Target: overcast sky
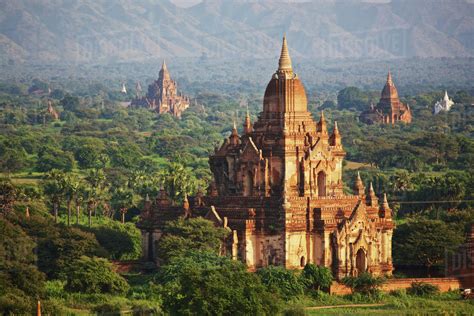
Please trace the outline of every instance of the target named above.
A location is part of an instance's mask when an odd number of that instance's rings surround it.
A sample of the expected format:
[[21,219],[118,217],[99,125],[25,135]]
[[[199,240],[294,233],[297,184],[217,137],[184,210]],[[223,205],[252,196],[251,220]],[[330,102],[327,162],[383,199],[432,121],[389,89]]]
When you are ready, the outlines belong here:
[[[202,2],[202,0],[170,0],[173,2],[177,5],[180,6],[184,7],[188,7],[196,4]],[[359,0],[362,2],[389,2],[392,0]],[[313,0],[279,0],[277,1],[294,2],[309,2]],[[474,0],[466,0],[467,2],[472,3],[474,2]],[[257,1],[259,0],[254,0]],[[233,0],[229,0],[231,1]]]

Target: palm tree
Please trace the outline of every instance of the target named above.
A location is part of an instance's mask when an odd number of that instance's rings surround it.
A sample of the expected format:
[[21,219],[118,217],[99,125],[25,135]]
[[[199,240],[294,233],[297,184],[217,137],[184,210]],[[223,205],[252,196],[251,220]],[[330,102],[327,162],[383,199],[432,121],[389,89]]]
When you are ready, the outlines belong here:
[[125,224],[125,215],[129,208],[131,208],[134,204],[135,200],[134,195],[132,190],[131,190],[126,186],[121,186],[116,189],[113,193],[112,198],[113,208],[118,209],[121,215],[121,222]]
[[54,169],[47,173],[43,182],[43,188],[46,195],[50,197],[53,208],[53,212],[56,224],[58,221],[58,212],[64,193],[64,181],[65,175],[63,172],[56,169]]
[[86,198],[87,193],[87,189],[83,181],[79,180],[79,185],[75,196],[76,212],[76,224],[79,225],[80,211],[81,206],[84,201]]
[[84,188],[84,200],[86,201],[88,216],[88,223],[89,229],[92,225],[92,212],[96,199],[93,188],[89,187],[91,186],[86,185]]
[[72,203],[76,196],[79,188],[79,182],[78,178],[75,174],[69,173],[64,177],[63,183],[64,181],[64,191],[67,203],[67,225],[70,226],[71,211]]
[[91,192],[88,192],[88,200],[90,204],[90,210],[92,210],[95,217],[97,207],[100,201],[105,197],[108,190],[106,183],[106,178],[105,174],[102,169],[92,169],[88,174],[85,179],[87,183],[88,189]]
[[13,207],[18,197],[18,190],[11,182],[6,180],[2,180],[0,183],[0,214],[6,215],[7,214],[13,211]]
[[146,173],[142,171],[134,171],[128,180],[128,186],[132,189],[134,193],[138,194],[143,200],[147,196],[156,196],[164,183],[164,173],[156,173],[151,175]]
[[194,192],[197,186],[197,180],[193,175],[190,169],[179,163],[171,163],[167,171],[165,178],[165,186],[172,200],[175,202],[181,201],[185,195],[188,195]]

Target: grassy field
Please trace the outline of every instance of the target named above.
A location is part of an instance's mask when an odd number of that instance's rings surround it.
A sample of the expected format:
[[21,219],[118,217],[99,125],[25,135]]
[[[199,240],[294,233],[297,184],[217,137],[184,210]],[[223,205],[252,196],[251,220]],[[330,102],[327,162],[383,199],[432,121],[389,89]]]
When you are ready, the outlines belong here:
[[348,296],[343,299],[348,301],[344,304],[336,304],[332,305],[328,308],[315,307],[308,306],[304,309],[307,315],[401,315],[474,315],[474,300],[465,300],[461,298],[458,292],[451,292],[435,295],[431,297],[418,297],[406,295],[403,291],[393,295],[384,294],[380,298],[373,301],[361,302],[359,306],[350,301]]

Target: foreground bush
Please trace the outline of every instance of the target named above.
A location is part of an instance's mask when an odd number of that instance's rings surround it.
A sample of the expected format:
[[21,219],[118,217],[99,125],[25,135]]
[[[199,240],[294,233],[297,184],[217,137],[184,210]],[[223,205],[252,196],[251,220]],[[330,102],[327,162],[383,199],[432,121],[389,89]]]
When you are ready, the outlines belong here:
[[303,283],[307,289],[319,291],[323,290],[325,291],[329,289],[332,283],[333,279],[332,273],[330,269],[326,267],[314,265],[315,264],[306,264],[301,274],[301,279]]
[[72,292],[93,293],[125,294],[129,288],[129,286],[125,279],[112,270],[112,264],[105,259],[94,257],[92,258],[84,256],[72,262],[68,271],[65,289]]
[[342,283],[351,288],[352,292],[359,293],[367,295],[376,295],[380,286],[385,282],[385,278],[381,277],[376,277],[367,272],[366,272],[356,277],[346,277],[342,279]]
[[295,296],[302,294],[304,289],[303,284],[294,271],[285,269],[284,267],[268,266],[269,267],[258,269],[257,274],[260,278],[263,284],[267,287],[269,291],[277,293],[287,300]]
[[175,257],[165,266],[157,277],[163,285],[163,307],[165,311],[173,315],[264,315],[274,315],[278,313],[280,305],[278,296],[267,292],[257,276],[247,271],[245,265],[240,262],[231,260],[225,257],[220,257],[211,253],[199,253],[195,252],[183,257]]
[[154,303],[147,301],[138,301],[133,304],[132,309],[132,314],[135,316],[156,315],[161,315],[162,313],[159,304]]
[[218,254],[220,250],[222,240],[228,235],[228,231],[222,228],[215,227],[214,223],[203,218],[194,218],[190,219],[180,219],[168,222],[164,228],[163,233],[157,248],[158,256],[165,263],[172,259],[174,257],[184,256],[188,250],[207,252]]
[[139,259],[141,255],[141,235],[140,230],[136,227],[134,223],[127,223],[123,224],[117,221],[111,220],[107,220],[104,218],[101,224],[89,229],[88,230],[94,234],[100,245],[108,252],[109,256],[108,258],[115,260],[130,260]]
[[420,282],[412,282],[410,288],[407,289],[407,294],[417,296],[431,296],[439,293],[439,288],[436,286],[428,283]]

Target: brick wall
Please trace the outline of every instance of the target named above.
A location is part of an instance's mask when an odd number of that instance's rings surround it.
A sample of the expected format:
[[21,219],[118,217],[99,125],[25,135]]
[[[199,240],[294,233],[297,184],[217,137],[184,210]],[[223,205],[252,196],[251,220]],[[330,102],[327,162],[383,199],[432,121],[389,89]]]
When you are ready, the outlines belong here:
[[[406,278],[402,279],[390,279],[382,285],[381,290],[385,292],[389,292],[393,290],[404,289],[409,288],[413,282],[422,282],[427,283],[438,286],[441,292],[446,292],[450,290],[456,290],[462,287],[460,281],[456,278]],[[337,282],[333,282],[330,289],[330,294],[343,295],[350,294],[351,292],[350,288],[342,284]]]

